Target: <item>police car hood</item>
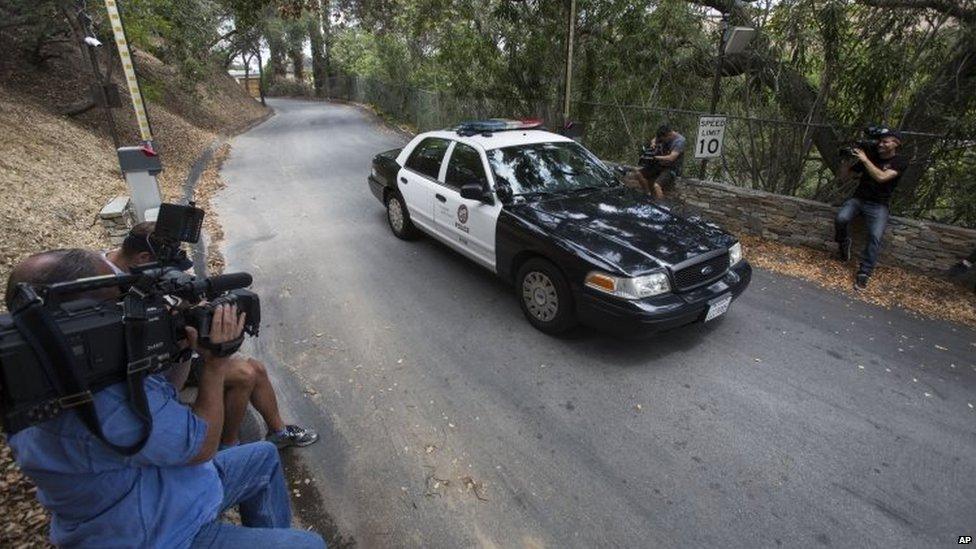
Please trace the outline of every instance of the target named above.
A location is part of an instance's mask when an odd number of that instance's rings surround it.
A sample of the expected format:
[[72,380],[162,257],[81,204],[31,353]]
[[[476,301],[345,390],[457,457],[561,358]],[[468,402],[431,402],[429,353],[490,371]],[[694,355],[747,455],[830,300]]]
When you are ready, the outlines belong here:
[[652,203],[647,195],[626,187],[616,187],[610,189],[544,199],[519,205],[515,208],[524,216],[544,226],[557,238],[563,239],[565,244],[574,248],[580,248],[631,275],[638,274],[659,267],[672,266],[711,251],[728,248],[736,239],[714,226],[679,214],[671,208]]

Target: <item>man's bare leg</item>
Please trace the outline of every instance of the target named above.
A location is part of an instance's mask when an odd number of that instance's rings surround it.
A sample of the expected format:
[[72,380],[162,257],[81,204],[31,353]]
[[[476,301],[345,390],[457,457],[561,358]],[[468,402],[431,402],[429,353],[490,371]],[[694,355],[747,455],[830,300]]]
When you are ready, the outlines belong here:
[[239,442],[239,432],[248,405],[255,386],[256,377],[247,359],[234,357],[231,361],[225,375],[224,414],[224,421],[221,438],[221,446],[233,446]]
[[664,188],[672,189],[673,175],[669,170],[664,170],[656,177],[653,183],[653,192],[656,199],[660,201],[664,198]]
[[268,426],[268,434],[265,438],[280,448],[291,446],[306,446],[319,440],[317,433],[313,430],[296,425],[287,425],[282,419],[275,394],[265,367],[261,362],[251,358],[235,358],[231,363],[225,378],[225,418],[221,441],[223,446],[231,446],[239,443],[239,433],[248,405],[253,405]]
[[631,179],[634,182],[637,189],[649,194],[653,193],[652,187],[653,183],[642,173],[640,169],[630,171]]
[[664,194],[661,186],[656,180],[653,184],[653,194],[656,200],[660,201],[664,198]]
[[267,425],[270,432],[279,432],[285,429],[285,423],[281,417],[275,393],[264,365],[255,359],[250,358],[246,360],[252,372],[254,380],[254,385],[250,395],[250,402],[263,418]]

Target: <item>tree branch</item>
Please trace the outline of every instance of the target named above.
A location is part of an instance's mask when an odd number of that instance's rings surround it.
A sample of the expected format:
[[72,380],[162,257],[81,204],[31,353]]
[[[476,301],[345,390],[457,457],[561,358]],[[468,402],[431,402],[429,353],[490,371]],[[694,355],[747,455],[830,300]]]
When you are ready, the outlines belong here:
[[228,32],[223,35],[219,37],[211,43],[209,47],[212,48],[218,44],[222,41],[232,36],[237,33],[238,29],[234,28]]
[[887,9],[929,9],[944,14],[948,15],[968,24],[972,25],[976,24],[976,9],[964,9],[961,1],[945,0],[855,0],[859,3],[871,7]]

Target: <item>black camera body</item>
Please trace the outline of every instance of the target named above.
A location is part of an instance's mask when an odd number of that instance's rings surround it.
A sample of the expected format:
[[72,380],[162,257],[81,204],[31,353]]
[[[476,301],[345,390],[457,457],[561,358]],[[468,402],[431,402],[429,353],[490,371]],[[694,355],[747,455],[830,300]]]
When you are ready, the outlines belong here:
[[887,129],[882,126],[870,125],[863,130],[863,138],[855,140],[848,145],[841,148],[839,152],[842,157],[856,157],[855,149],[862,149],[873,161],[877,156],[877,148],[881,138],[888,133]]
[[646,146],[642,146],[639,153],[638,164],[640,167],[649,168],[657,167],[661,165],[659,160],[654,157],[659,156],[663,156],[665,153],[663,144],[657,144],[652,147]]
[[[258,336],[260,323],[260,301],[258,295],[244,288],[252,283],[248,273],[237,273],[199,279],[174,267],[187,259],[179,243],[197,241],[204,211],[194,207],[163,204],[153,236],[163,244],[157,255],[158,262],[136,267],[131,274],[102,276],[36,287],[21,283],[10,314],[0,315],[0,409],[3,415],[3,430],[9,434],[57,416],[64,410],[80,406],[89,429],[101,437],[97,422],[87,421],[93,410],[91,394],[120,381],[129,380],[130,402],[135,409],[138,403],[134,392],[143,393],[142,382],[145,376],[160,371],[190,357],[186,341],[186,327],[197,329],[199,346],[220,357],[234,353],[244,341],[244,334]],[[209,337],[215,309],[222,304],[236,305],[239,313],[246,315],[244,333],[233,341],[216,344]],[[106,288],[118,288],[120,298],[103,301],[64,298]],[[131,448],[119,448],[106,441],[112,448],[129,455]]]
[[[51,316],[67,342],[77,365],[86,375],[89,389],[94,392],[126,379],[127,350],[122,305],[114,302],[99,302],[84,299],[66,303],[50,311]],[[0,400],[4,414],[4,430],[11,434],[33,424],[56,416],[57,410],[32,410],[38,405],[60,398],[55,384],[44,374],[34,350],[17,329],[11,315],[1,315],[0,320]],[[180,354],[179,341],[185,338],[174,326],[175,317],[170,314],[162,297],[145,300],[147,350],[161,358],[157,362],[159,370],[164,369]],[[18,420],[23,415],[27,421]]]

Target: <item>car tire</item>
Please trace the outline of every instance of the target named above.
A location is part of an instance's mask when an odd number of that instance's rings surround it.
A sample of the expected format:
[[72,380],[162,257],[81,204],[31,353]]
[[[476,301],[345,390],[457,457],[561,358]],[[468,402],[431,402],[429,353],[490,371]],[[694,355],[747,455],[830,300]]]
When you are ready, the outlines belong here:
[[536,328],[545,333],[552,335],[562,334],[577,325],[574,302],[571,290],[562,272],[550,261],[540,258],[531,258],[520,267],[516,277],[516,290],[521,308],[528,321]]
[[401,195],[397,192],[393,192],[388,195],[386,202],[387,212],[387,220],[393,234],[397,237],[403,240],[414,240],[420,236],[419,230],[415,226],[410,219],[408,211]]

